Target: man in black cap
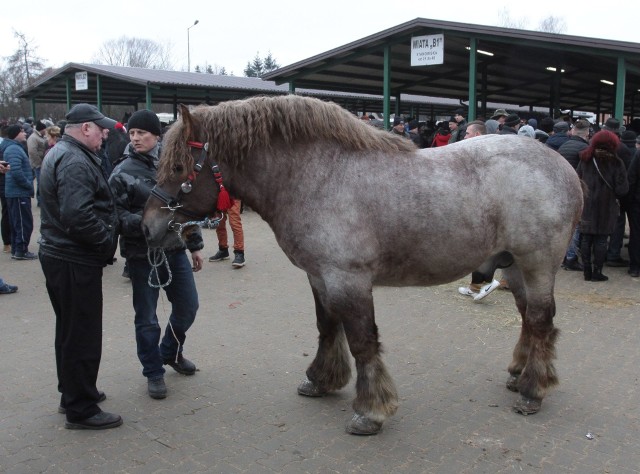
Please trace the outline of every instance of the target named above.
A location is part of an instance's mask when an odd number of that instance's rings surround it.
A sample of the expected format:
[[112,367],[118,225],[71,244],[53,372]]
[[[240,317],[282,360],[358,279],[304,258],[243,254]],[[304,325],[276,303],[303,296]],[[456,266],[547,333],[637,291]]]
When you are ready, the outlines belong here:
[[517,135],[518,128],[520,127],[521,123],[520,117],[516,114],[509,114],[505,119],[502,128],[499,133],[505,135]]
[[403,118],[399,117],[395,117],[393,123],[392,133],[403,136],[407,138],[408,138],[408,134],[405,129],[405,122]]
[[95,106],[88,104],[77,104],[69,111],[64,136],[48,153],[41,170],[40,189],[41,198],[40,259],[50,300],[56,316],[55,350],[58,381],[58,389],[62,394],[58,412],[66,414],[65,428],[98,430],[120,426],[123,420],[119,415],[103,412],[97,404],[107,398],[96,386],[101,357],[103,300],[102,287],[103,267],[112,263],[117,244],[118,222],[114,197],[110,189],[98,155],[103,140],[116,122],[104,116]]
[[546,145],[555,150],[558,151],[560,147],[570,139],[569,133],[571,126],[568,121],[563,120],[559,120],[554,124],[552,133],[545,143]]
[[456,109],[452,118],[454,123],[453,127],[450,119],[451,136],[449,140],[449,144],[453,143],[457,141],[461,141],[465,138],[467,121],[464,116],[465,111],[463,108]]

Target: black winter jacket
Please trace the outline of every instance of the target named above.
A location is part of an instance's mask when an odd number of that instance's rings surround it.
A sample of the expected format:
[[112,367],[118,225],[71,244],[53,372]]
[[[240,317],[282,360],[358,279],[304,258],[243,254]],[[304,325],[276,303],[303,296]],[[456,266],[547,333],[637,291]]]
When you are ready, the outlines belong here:
[[588,147],[588,142],[582,138],[577,136],[572,136],[558,148],[558,152],[576,169],[580,161],[579,153],[584,149]]
[[631,162],[631,164],[628,170],[628,176],[629,186],[628,201],[630,206],[640,209],[640,152],[636,152]]
[[48,152],[41,169],[39,189],[41,200],[41,229],[40,252],[47,256],[85,265],[100,266],[111,264],[117,246],[118,224],[114,198],[104,173],[100,165],[100,158],[80,142],[65,134],[60,141]]
[[[123,258],[147,258],[147,244],[141,227],[142,215],[145,205],[156,182],[159,147],[157,146],[147,154],[137,153],[130,148],[128,153],[113,171],[109,179],[109,184],[115,197],[118,216],[120,223],[120,253]],[[201,232],[199,228],[190,234],[186,246],[191,252],[203,249],[203,241]],[[183,244],[173,249],[168,249],[167,252],[185,249],[185,245]]]

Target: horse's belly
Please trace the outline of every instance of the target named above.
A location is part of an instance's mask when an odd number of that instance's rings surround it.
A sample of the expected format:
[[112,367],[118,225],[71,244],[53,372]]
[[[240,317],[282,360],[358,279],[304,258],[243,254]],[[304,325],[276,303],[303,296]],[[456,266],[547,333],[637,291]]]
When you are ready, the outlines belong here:
[[475,268],[468,265],[450,265],[445,268],[435,268],[429,265],[421,266],[406,265],[399,267],[386,269],[377,273],[374,277],[373,284],[377,286],[435,286],[451,282],[459,279],[471,273]]

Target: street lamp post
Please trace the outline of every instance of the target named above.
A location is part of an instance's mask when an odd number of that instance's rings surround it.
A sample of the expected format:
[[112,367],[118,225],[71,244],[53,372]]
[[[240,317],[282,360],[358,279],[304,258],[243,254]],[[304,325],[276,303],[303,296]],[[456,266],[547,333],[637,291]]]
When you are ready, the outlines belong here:
[[198,20],[194,20],[196,21],[189,27],[187,29],[188,43],[187,41],[188,55],[188,72],[190,72],[190,32],[189,30],[194,26],[198,24],[199,22]]

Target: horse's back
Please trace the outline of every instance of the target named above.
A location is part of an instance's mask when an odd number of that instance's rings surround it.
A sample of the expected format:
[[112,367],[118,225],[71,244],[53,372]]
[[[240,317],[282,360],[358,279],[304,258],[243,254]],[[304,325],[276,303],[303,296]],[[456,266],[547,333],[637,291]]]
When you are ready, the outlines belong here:
[[[378,266],[377,282],[383,284],[440,284],[468,274],[488,258],[501,252],[509,252],[526,265],[527,254],[539,256],[539,263],[549,268],[564,252],[581,212],[582,190],[575,170],[555,151],[528,137],[493,135],[466,140],[440,148],[419,150],[414,154],[408,175],[418,183],[397,210],[402,220],[395,234],[384,243],[382,252],[390,256],[385,262],[393,261],[391,256],[401,254],[402,249],[411,249],[409,262]],[[394,265],[404,266],[400,272]]]

